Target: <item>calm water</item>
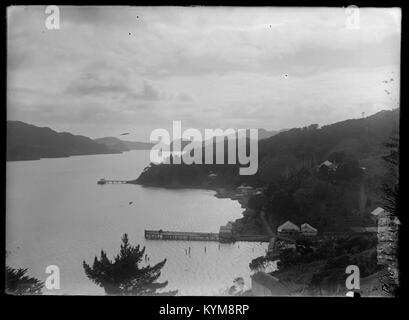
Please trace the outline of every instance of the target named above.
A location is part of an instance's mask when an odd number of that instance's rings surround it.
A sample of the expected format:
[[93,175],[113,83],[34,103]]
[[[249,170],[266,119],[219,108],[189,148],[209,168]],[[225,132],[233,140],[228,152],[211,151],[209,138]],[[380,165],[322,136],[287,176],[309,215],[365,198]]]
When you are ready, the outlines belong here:
[[[168,280],[167,289],[178,289],[180,295],[220,295],[239,276],[244,278],[246,287],[250,287],[250,272],[248,265],[252,259],[265,253],[268,244],[250,243],[221,244],[214,242],[155,241],[145,241],[143,229],[156,229],[190,231],[217,232],[220,225],[242,216],[239,203],[228,199],[216,199],[213,191],[197,190],[171,190],[160,188],[148,188],[135,185],[97,185],[96,181],[102,177],[109,179],[135,179],[149,162],[149,151],[132,151],[115,155],[99,155],[7,163],[7,205],[6,232],[7,266],[29,268],[29,274],[45,281],[45,270],[47,265],[57,265],[60,269],[61,289],[53,292],[44,289],[44,293],[63,294],[103,294],[103,290],[86,278],[82,266],[82,261],[92,262],[95,255],[99,255],[101,249],[107,251],[109,258],[117,253],[120,245],[120,239],[123,233],[128,233],[131,243],[145,245],[152,264],[168,258],[159,280]],[[190,246],[191,250],[190,258],[184,251]]]

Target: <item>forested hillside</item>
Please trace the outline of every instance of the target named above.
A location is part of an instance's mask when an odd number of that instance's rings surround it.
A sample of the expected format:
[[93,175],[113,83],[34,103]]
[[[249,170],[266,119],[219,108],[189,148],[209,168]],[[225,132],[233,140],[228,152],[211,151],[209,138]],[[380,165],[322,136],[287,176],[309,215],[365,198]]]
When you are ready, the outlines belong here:
[[[362,166],[366,167],[370,174],[382,174],[382,169],[379,163],[382,152],[383,144],[393,132],[398,130],[399,120],[399,109],[391,111],[382,111],[367,118],[348,120],[329,125],[318,129],[316,125],[288,130],[267,139],[259,141],[259,162],[257,175],[249,176],[239,176],[238,171],[238,165],[151,165],[148,170],[144,171],[136,181],[141,184],[146,184],[166,186],[191,185],[236,186],[244,182],[251,185],[264,185],[281,176],[302,168],[310,168],[328,158],[331,153],[338,152],[344,152],[347,158],[359,161]],[[210,182],[207,178],[210,172],[218,175]]]
[[[369,211],[379,205],[383,186],[386,178],[387,169],[382,158],[388,151],[384,145],[399,128],[399,110],[383,111],[366,118],[343,121],[319,128],[315,125],[288,130],[264,140],[259,141],[259,166],[257,174],[250,176],[239,176],[238,165],[164,165],[150,165],[134,183],[167,187],[202,187],[206,188],[227,187],[234,188],[244,183],[256,187],[265,187],[264,194],[252,198],[249,202],[247,213],[242,220],[242,232],[263,227],[254,225],[256,219],[251,214],[258,215],[261,208],[265,211],[271,225],[275,226],[285,220],[291,219],[296,223],[308,222],[320,228],[338,230],[367,222]],[[337,166],[337,170],[330,173],[317,169],[317,165],[328,159]],[[240,223],[235,225],[240,229]]]

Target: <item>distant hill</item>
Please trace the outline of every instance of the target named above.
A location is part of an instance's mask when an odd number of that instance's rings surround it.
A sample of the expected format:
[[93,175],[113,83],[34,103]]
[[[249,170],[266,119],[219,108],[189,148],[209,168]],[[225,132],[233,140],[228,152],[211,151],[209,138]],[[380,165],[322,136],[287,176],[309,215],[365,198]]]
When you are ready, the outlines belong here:
[[112,150],[119,152],[129,151],[130,149],[124,142],[117,138],[113,137],[104,137],[102,138],[98,138],[93,140],[96,142],[105,145]]
[[119,139],[115,137],[102,137],[104,138],[100,138],[94,139],[95,142],[103,144],[110,148],[111,149],[120,152],[132,150],[150,150],[153,146],[155,144],[150,143],[133,141],[127,141]]
[[79,135],[74,135],[67,132],[57,132],[47,127],[40,127],[19,121],[7,121],[7,161],[26,160],[37,160],[43,158],[48,158],[65,157],[77,155],[105,154],[118,153],[105,145],[98,143],[87,137]]

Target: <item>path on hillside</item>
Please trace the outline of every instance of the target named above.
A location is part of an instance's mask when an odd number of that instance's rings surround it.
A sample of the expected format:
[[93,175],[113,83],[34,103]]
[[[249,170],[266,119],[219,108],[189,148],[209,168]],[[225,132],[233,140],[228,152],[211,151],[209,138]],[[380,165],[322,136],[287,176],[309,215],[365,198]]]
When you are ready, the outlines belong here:
[[276,233],[274,232],[269,224],[265,215],[265,213],[262,209],[262,211],[260,211],[260,216],[261,220],[263,223],[269,235],[269,236],[274,237],[276,236]]

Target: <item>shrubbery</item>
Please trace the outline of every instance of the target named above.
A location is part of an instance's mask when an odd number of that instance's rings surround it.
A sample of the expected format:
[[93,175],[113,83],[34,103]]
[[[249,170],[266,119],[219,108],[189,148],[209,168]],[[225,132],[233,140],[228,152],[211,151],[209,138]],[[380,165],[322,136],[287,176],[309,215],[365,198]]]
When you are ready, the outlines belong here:
[[301,239],[297,240],[296,245],[297,250],[295,251],[291,249],[284,250],[280,255],[280,261],[278,265],[281,268],[294,265],[300,263],[307,263],[319,260],[328,260],[327,264],[330,268],[344,263],[351,254],[356,254],[363,251],[376,247],[377,242],[377,238],[371,234],[366,236],[354,236],[346,238],[340,238],[336,240],[325,240],[327,241],[313,243],[310,239]]

